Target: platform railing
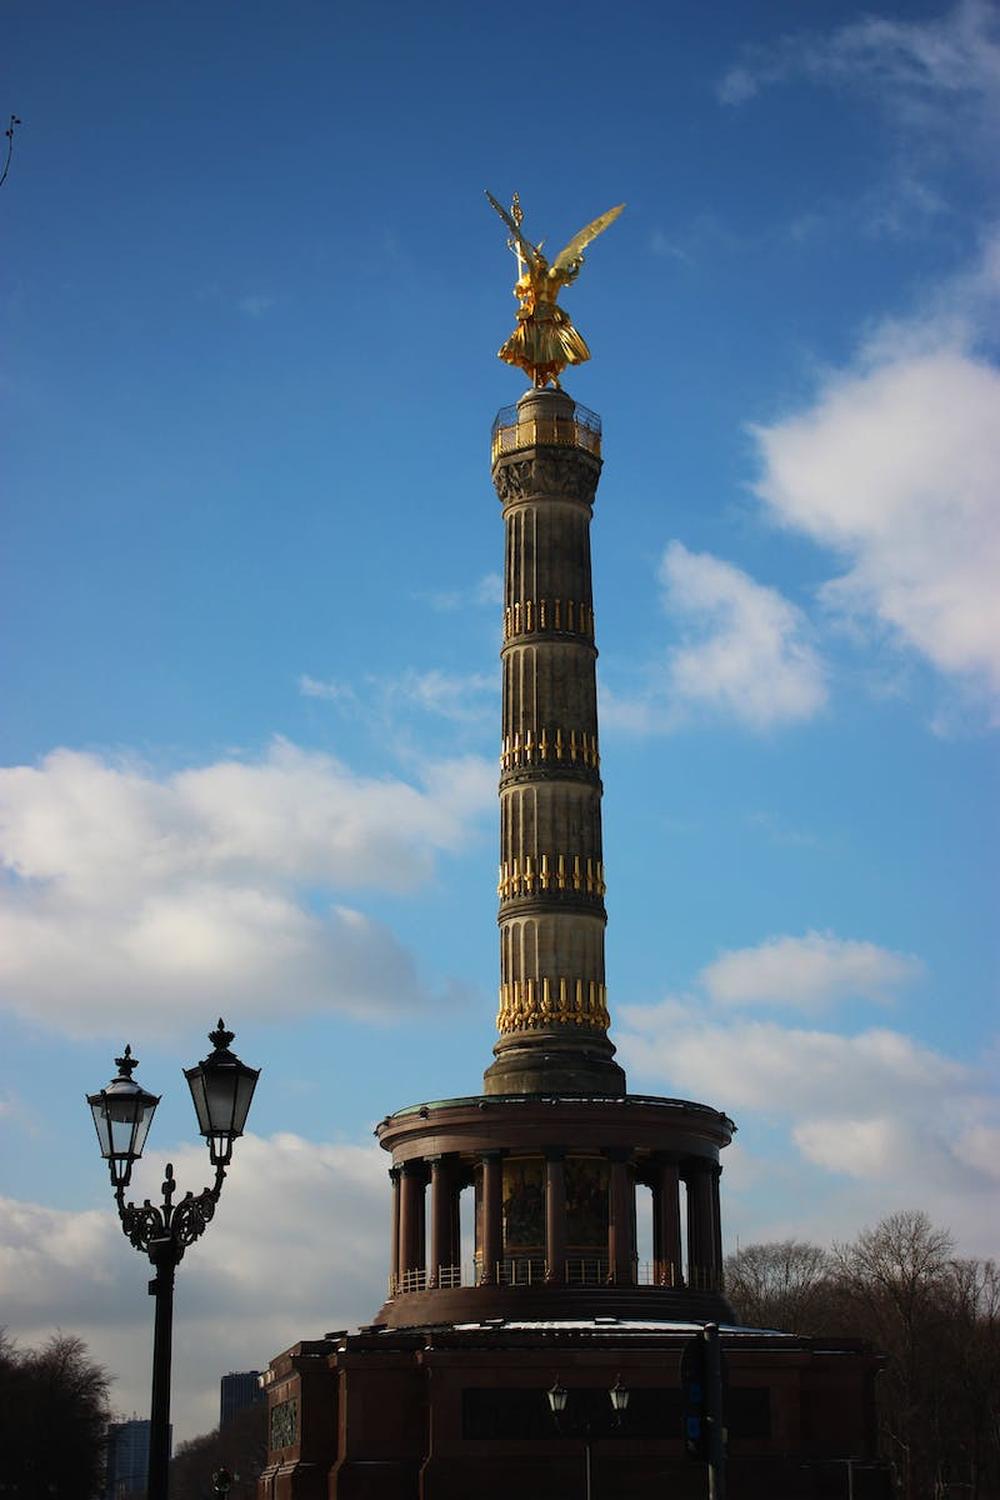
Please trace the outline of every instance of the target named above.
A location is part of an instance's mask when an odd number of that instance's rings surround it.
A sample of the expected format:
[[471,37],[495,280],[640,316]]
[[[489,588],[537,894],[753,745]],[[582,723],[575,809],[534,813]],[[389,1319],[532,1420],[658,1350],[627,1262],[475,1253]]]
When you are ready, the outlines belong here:
[[578,447],[600,458],[601,452],[601,421],[597,414],[580,405],[574,405],[572,416],[522,417],[517,406],[511,406],[500,409],[494,422],[491,437],[491,463],[495,463],[500,457],[519,450],[536,446],[563,446]]
[[[633,1276],[617,1284],[719,1292],[724,1289],[724,1276],[712,1268],[689,1267],[685,1277],[679,1264],[644,1261],[636,1263]],[[433,1273],[425,1268],[411,1269],[396,1278],[388,1277],[388,1297],[429,1290],[471,1287],[483,1284],[482,1264],[478,1261],[468,1265],[442,1265]],[[551,1285],[548,1263],[540,1256],[520,1256],[507,1258],[495,1264],[493,1280],[496,1285],[513,1287]],[[598,1287],[612,1285],[614,1281],[607,1257],[568,1257],[562,1265],[562,1284],[568,1287]]]
[[543,1284],[545,1280],[545,1263],[543,1258],[519,1257],[505,1260],[499,1263],[497,1269],[497,1280],[501,1285],[514,1286],[526,1286]]
[[572,1257],[565,1260],[564,1279],[567,1286],[579,1287],[607,1285],[608,1277],[608,1262],[606,1257]]
[[671,1288],[682,1288],[685,1284],[680,1267],[671,1262],[662,1265],[658,1262],[647,1261],[637,1263],[636,1276],[636,1284],[643,1286],[659,1286]]
[[479,1280],[475,1265],[440,1265],[433,1274],[425,1268],[413,1269],[394,1277],[390,1274],[386,1279],[389,1298],[405,1293],[439,1289],[450,1289],[477,1285]]

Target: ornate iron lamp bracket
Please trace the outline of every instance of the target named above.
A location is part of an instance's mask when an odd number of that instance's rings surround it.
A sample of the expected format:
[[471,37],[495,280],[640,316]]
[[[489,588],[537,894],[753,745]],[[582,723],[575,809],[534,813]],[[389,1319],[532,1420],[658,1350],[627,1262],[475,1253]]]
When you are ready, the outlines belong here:
[[165,1180],[162,1185],[163,1203],[159,1207],[146,1198],[141,1205],[125,1201],[123,1184],[116,1189],[116,1198],[123,1231],[133,1246],[145,1254],[155,1263],[170,1259],[176,1265],[182,1259],[185,1249],[201,1237],[214,1215],[226,1173],[225,1165],[217,1166],[215,1184],[196,1195],[189,1190],[175,1206],[173,1200],[177,1185],[173,1175],[173,1165],[167,1164]]

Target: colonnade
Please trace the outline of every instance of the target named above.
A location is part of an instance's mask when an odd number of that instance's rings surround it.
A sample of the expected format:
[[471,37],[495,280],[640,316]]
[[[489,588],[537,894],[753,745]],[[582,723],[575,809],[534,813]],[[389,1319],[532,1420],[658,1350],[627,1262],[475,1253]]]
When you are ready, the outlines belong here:
[[[706,1290],[721,1287],[722,1249],[719,1183],[722,1168],[711,1158],[646,1158],[637,1163],[630,1149],[607,1150],[600,1154],[608,1166],[607,1246],[588,1252],[607,1266],[603,1279],[609,1284],[634,1285],[637,1279],[635,1191],[639,1185],[652,1189],[653,1284]],[[458,1153],[406,1160],[390,1168],[393,1193],[391,1268],[392,1292],[461,1285],[460,1194],[478,1179],[476,1264],[479,1284],[492,1284],[502,1277],[508,1250],[504,1242],[503,1150],[481,1151],[473,1160]],[[567,1242],[566,1148],[552,1147],[534,1159],[544,1161],[544,1244],[545,1282],[558,1286],[565,1280],[568,1257],[580,1253]]]

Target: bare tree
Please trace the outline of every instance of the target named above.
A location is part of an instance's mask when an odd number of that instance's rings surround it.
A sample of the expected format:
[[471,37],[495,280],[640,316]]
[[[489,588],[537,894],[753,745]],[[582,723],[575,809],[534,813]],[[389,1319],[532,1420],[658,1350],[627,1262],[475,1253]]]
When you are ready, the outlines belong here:
[[948,1494],[949,1487],[960,1483],[962,1495],[970,1500],[996,1493],[1000,1478],[1000,1271],[993,1261],[968,1259],[952,1261],[944,1288],[942,1336],[935,1350],[932,1417],[935,1443],[935,1483],[942,1494]]
[[948,1232],[934,1227],[925,1212],[915,1210],[892,1213],[873,1228],[863,1230],[852,1244],[834,1246],[834,1257],[840,1288],[857,1317],[888,1356],[881,1386],[880,1420],[887,1449],[897,1467],[905,1500],[932,1494],[931,1484],[937,1484],[933,1414],[937,1405],[935,1390],[938,1360],[945,1337],[954,1245]]
[[878,1384],[880,1433],[884,1456],[893,1462],[905,1500],[1000,1500],[1000,1269],[991,1261],[956,1259],[951,1236],[918,1210],[891,1214],[848,1244],[837,1244],[832,1252],[794,1240],[751,1245],[726,1260],[727,1293],[739,1316],[747,1323],[816,1334],[864,1338],[883,1352],[886,1363]]
[[44,1495],[54,1500],[91,1500],[102,1493],[109,1379],[104,1369],[91,1361],[81,1339],[57,1333],[38,1351],[21,1351],[0,1333],[0,1426],[4,1482],[18,1495]]
[[864,1229],[851,1245],[834,1245],[834,1258],[842,1282],[867,1302],[874,1312],[891,1326],[907,1329],[913,1326],[920,1310],[926,1306],[929,1292],[947,1279],[953,1262],[954,1245],[949,1232],[934,1227],[924,1211],[913,1210],[893,1213],[884,1219],[873,1229]]
[[743,1322],[751,1326],[778,1328],[809,1333],[820,1331],[832,1264],[829,1252],[811,1243],[790,1240],[753,1244],[742,1248],[725,1260],[726,1293]]

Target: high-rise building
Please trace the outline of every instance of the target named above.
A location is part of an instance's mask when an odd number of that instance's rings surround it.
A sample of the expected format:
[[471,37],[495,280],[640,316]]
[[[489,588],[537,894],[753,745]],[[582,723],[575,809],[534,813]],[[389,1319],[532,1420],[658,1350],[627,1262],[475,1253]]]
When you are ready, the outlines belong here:
[[[150,1435],[150,1421],[133,1417],[129,1420],[110,1423],[107,1430],[105,1500],[119,1500],[146,1494]],[[172,1427],[168,1439],[168,1452],[172,1443]]]
[[[685,1455],[685,1405],[698,1381],[682,1383],[681,1360],[704,1324],[719,1323],[727,1370],[725,1409],[732,1500],[802,1500],[883,1495],[884,1474],[874,1463],[873,1381],[880,1361],[860,1344],[736,1327],[722,1287],[721,1156],[736,1127],[722,1109],[688,1100],[629,1094],[611,1039],[604,963],[605,893],[589,527],[602,465],[600,421],[561,390],[533,389],[499,416],[492,433],[492,473],[505,528],[499,871],[500,987],[494,1056],[478,1093],[410,1106],[382,1119],[376,1134],[392,1160],[388,1300],[360,1333],[301,1342],[273,1361],[268,1372],[271,1456],[261,1480],[261,1500],[509,1500],[568,1500],[584,1493],[644,1500],[704,1496],[705,1467]],[[640,1194],[652,1215],[652,1259],[639,1263],[636,1226]],[[462,1262],[464,1203],[474,1242],[470,1265]],[[567,1397],[559,1426],[546,1395],[553,1387]],[[616,1414],[608,1392],[626,1387],[628,1409]]]
[[221,1377],[220,1384],[220,1429],[226,1427],[231,1420],[241,1411],[263,1399],[264,1395],[260,1382],[260,1371],[255,1370],[242,1372],[231,1372]]

